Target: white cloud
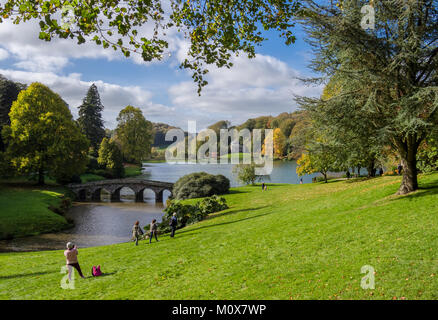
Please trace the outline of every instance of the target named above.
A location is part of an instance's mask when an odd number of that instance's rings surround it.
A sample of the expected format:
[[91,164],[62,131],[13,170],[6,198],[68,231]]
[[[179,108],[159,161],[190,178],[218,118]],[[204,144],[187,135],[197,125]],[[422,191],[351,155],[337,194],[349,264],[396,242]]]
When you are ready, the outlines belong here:
[[35,82],[40,82],[48,86],[55,92],[59,94],[70,106],[72,113],[77,117],[77,108],[81,103],[90,85],[93,83],[98,87],[102,102],[105,108],[103,115],[107,127],[114,128],[116,124],[115,120],[121,109],[128,105],[132,105],[141,108],[145,117],[149,120],[156,121],[162,121],[162,116],[174,112],[174,109],[164,105],[152,102],[152,93],[137,86],[122,86],[105,82],[100,80],[92,82],[82,81],[80,74],[71,74],[67,76],[60,76],[50,72],[30,72],[5,69],[0,69],[0,73],[12,80],[28,84]]
[[37,72],[58,71],[65,67],[71,58],[104,58],[110,60],[117,59],[121,59],[120,53],[108,49],[106,50],[90,42],[80,45],[77,44],[75,40],[54,38],[51,42],[43,41],[38,38],[40,29],[37,22],[33,20],[17,25],[8,20],[1,22],[0,33],[0,46],[9,51],[10,55],[16,60],[15,66],[20,69]]
[[8,58],[9,56],[9,55],[8,51],[4,50],[5,49],[0,48],[0,60],[3,60]]
[[[44,41],[39,39],[40,28],[36,20],[32,20],[15,25],[9,20],[4,20],[0,26],[0,60],[5,49],[9,51],[10,55],[17,61],[14,66],[22,70],[38,72],[53,72],[60,71],[68,64],[71,59],[89,58],[96,59],[105,59],[109,61],[127,59],[119,50],[115,51],[111,48],[105,49],[91,41],[78,45],[75,39],[62,39],[55,37],[50,41]],[[155,60],[151,62],[145,62],[139,53],[131,53],[131,57],[127,58],[132,62],[146,66],[167,61],[173,59],[173,55],[168,55],[179,50],[179,44],[182,43],[176,30],[169,29],[165,36],[169,43],[169,47],[163,55],[163,61]],[[150,22],[138,28],[139,35],[149,37],[153,36],[153,26]],[[115,35],[113,38],[118,39]]]
[[[230,120],[234,125],[251,118],[269,114],[274,115],[284,112],[290,112],[296,109],[293,99],[294,94],[310,96],[320,95],[322,88],[307,87],[296,78],[300,75],[285,63],[274,57],[265,55],[257,55],[256,59],[249,59],[245,56],[233,57],[234,66],[230,69],[209,67],[210,71],[206,78],[210,83],[203,89],[201,98],[197,94],[197,86],[191,79],[161,90],[166,91],[171,104],[171,107],[155,102],[153,93],[138,86],[124,86],[99,80],[95,81],[105,106],[104,116],[108,127],[114,127],[117,114],[124,106],[131,104],[142,108],[146,117],[151,120],[164,122],[186,128],[188,120],[197,120],[199,129],[219,120]],[[100,47],[91,42],[79,45],[73,40],[53,38],[49,43],[38,39],[39,25],[34,21],[14,25],[9,21],[3,21],[0,25],[0,59],[12,58],[13,64],[0,72],[8,78],[25,83],[36,81],[44,83],[57,92],[69,103],[74,114],[92,82],[82,80],[79,74],[60,75],[66,66],[76,63],[73,59],[103,59],[110,61],[126,59],[120,52]],[[171,57],[164,55],[164,61],[174,70],[187,56],[189,42],[171,29],[166,36],[169,41],[169,50],[165,53],[172,53]],[[130,59],[131,63],[150,65],[144,62],[139,55],[133,55]],[[152,31],[150,24],[139,28],[139,34],[146,35]],[[130,75],[121,73],[116,76],[126,79]],[[88,79],[93,77],[87,74]]]
[[201,127],[221,119],[232,121],[233,125],[243,122],[247,119],[264,115],[276,115],[283,112],[291,112],[295,110],[296,106],[293,100],[294,95],[316,96],[321,93],[322,87],[308,87],[296,78],[300,75],[283,62],[271,56],[258,55],[253,60],[242,56],[233,58],[234,67],[230,69],[221,69],[213,68],[208,75],[209,84],[203,88],[201,98],[196,94],[196,85],[190,81],[183,82],[169,88],[169,94],[173,105],[181,109],[190,110],[195,120],[197,115],[202,118]]

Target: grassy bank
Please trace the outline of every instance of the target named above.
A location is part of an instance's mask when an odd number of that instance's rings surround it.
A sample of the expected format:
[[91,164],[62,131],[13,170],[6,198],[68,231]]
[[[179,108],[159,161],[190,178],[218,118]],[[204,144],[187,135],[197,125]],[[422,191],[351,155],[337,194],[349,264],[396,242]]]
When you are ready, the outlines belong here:
[[[421,190],[411,195],[400,197],[394,196],[400,182],[400,177],[380,177],[375,179],[355,182],[348,181],[299,185],[271,185],[263,193],[259,187],[246,187],[233,189],[231,194],[226,196],[230,209],[210,216],[207,220],[178,231],[175,240],[163,235],[159,243],[142,241],[137,248],[131,243],[84,249],[80,249],[80,262],[89,277],[89,270],[92,265],[100,264],[106,276],[98,278],[77,279],[75,290],[64,290],[60,288],[61,275],[60,270],[64,263],[62,251],[27,253],[0,253],[0,298],[69,299],[339,299],[438,299],[438,236],[438,174],[420,177]],[[375,268],[375,290],[361,289],[361,268],[364,264]]]
[[34,187],[28,184],[0,184],[0,239],[12,238],[40,234],[40,233],[58,231],[70,226],[64,217],[51,211],[49,207],[58,207],[61,203],[61,196],[65,190],[60,187],[47,186],[43,188],[39,187]]
[[[127,164],[126,164],[124,170],[125,168],[125,178],[129,178],[141,175],[142,173],[142,167],[137,165]],[[107,179],[103,176],[98,174],[90,173],[85,173],[80,176],[82,183],[90,182],[95,181],[104,180]]]
[[142,174],[142,168],[141,166],[137,166],[131,165],[129,166],[125,166],[125,176],[126,178],[138,176]]

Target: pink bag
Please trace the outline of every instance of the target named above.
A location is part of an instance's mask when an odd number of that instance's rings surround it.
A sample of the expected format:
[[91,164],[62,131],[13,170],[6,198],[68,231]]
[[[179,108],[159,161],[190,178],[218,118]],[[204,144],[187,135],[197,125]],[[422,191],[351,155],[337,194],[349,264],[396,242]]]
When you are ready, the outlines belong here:
[[96,266],[98,267],[94,266],[92,268],[92,275],[96,277],[97,276],[103,275],[102,274],[101,269],[100,270],[100,265]]

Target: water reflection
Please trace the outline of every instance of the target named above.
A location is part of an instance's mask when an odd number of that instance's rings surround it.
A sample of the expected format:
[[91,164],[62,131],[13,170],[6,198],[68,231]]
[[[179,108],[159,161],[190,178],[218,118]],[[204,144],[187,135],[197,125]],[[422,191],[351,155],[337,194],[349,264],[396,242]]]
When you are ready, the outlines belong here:
[[163,215],[164,204],[151,202],[137,203],[127,195],[122,198],[122,202],[118,203],[103,202],[95,203],[78,203],[73,206],[66,215],[66,217],[72,219],[76,225],[72,228],[61,232],[10,240],[4,240],[0,241],[0,251],[29,251],[40,250],[63,249],[68,241],[72,241],[80,247],[87,247],[105,245],[130,241],[132,226],[136,220],[140,221],[140,226],[144,226],[150,223],[154,218],[160,221]]

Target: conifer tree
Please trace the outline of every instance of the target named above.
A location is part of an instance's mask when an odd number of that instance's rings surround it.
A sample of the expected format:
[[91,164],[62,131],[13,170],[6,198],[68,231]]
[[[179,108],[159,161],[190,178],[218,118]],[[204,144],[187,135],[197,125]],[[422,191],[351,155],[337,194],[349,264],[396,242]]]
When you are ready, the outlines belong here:
[[[373,2],[371,13],[375,13],[372,26],[362,23],[367,17],[362,13],[364,5],[370,5],[370,1],[352,0],[334,1],[323,3],[317,1],[305,0],[299,19],[304,25],[315,54],[310,67],[322,76],[319,81],[335,76],[342,80],[337,95],[328,100],[306,101],[307,104],[318,103],[324,106],[319,109],[327,119],[340,119],[349,117],[361,122],[356,128],[371,128],[378,134],[384,143],[389,145],[398,152],[403,168],[403,178],[398,194],[405,194],[418,189],[416,159],[419,145],[431,132],[438,122],[438,29],[438,9],[435,1],[422,0],[418,1],[390,0]],[[338,125],[343,121],[333,121]]]
[[102,117],[102,112],[104,108],[101,102],[100,96],[97,88],[95,84],[92,84],[89,89],[86,96],[83,100],[82,106],[79,106],[79,117],[77,121],[82,132],[89,140],[93,155],[97,156],[101,141],[105,136],[105,132],[104,123]]
[[17,99],[18,95],[21,90],[25,89],[25,85],[11,81],[0,75],[0,152],[5,150],[4,142],[2,138],[1,133],[3,126],[10,124],[9,113],[13,102]]

